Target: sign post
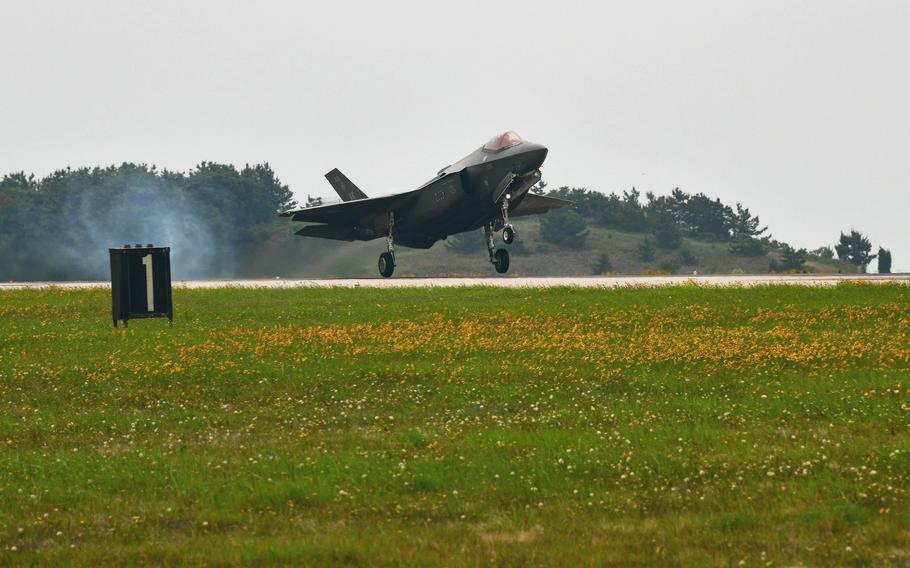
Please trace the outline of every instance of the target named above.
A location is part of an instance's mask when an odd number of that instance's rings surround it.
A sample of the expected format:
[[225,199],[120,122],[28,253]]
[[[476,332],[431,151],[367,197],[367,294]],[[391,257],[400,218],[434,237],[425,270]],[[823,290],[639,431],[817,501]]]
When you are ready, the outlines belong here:
[[167,317],[171,326],[173,322],[173,311],[170,266],[170,247],[155,247],[151,244],[144,246],[137,244],[110,249],[112,306],[112,317],[115,328],[121,320],[127,328],[129,319],[163,317]]

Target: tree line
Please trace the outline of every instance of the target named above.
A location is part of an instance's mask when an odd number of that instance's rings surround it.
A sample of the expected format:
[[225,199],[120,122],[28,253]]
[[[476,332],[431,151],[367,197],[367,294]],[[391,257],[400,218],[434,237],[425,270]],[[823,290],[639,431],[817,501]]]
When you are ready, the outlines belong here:
[[235,271],[237,259],[253,246],[269,238],[272,234],[277,212],[295,206],[291,190],[281,182],[268,164],[247,165],[240,170],[231,165],[203,162],[185,174],[142,164],[125,163],[118,166],[58,170],[41,179],[21,172],[4,175],[0,183],[0,280],[49,280],[104,279],[109,275],[107,248],[153,241],[171,246],[175,277],[231,276]]
[[[589,225],[644,234],[636,253],[641,262],[652,262],[658,249],[679,250],[679,264],[694,264],[696,259],[682,246],[684,238],[724,242],[732,254],[759,258],[773,251],[778,254],[769,259],[769,272],[803,271],[808,258],[833,259],[836,252],[838,258],[855,266],[864,273],[872,259],[879,258],[879,272],[890,272],[891,252],[881,247],[877,255],[871,254],[871,241],[856,229],[842,234],[835,248],[823,247],[810,251],[774,239],[757,216],[739,202],[732,206],[701,193],[688,193],[676,187],[668,195],[644,194],[634,188],[621,194],[613,192],[608,194],[585,188],[561,187],[548,191],[544,182],[532,188],[534,192],[573,201],[574,207],[552,211],[540,217],[540,234],[543,242],[563,248],[576,249],[585,247]],[[447,246],[456,251],[473,250],[478,239],[474,235],[447,240]],[[609,271],[611,263],[605,251],[594,265],[595,273]]]
[[[52,280],[105,279],[109,273],[107,248],[129,244],[170,244],[174,275],[182,278],[231,276],[241,273],[259,249],[278,233],[287,233],[289,226],[275,215],[297,205],[288,186],[282,183],[267,163],[238,167],[204,161],[186,173],[140,164],[59,170],[41,179],[21,172],[4,175],[0,181],[0,280]],[[576,205],[540,216],[540,235],[545,243],[565,248],[584,248],[590,226],[613,228],[643,235],[637,253],[643,263],[653,260],[658,249],[678,251],[680,265],[695,264],[695,258],[683,245],[683,237],[724,242],[733,254],[748,256],[776,255],[769,260],[770,271],[802,270],[807,258],[841,258],[862,270],[877,257],[879,272],[890,272],[891,252],[882,248],[874,255],[868,237],[855,230],[841,234],[838,244],[809,251],[772,239],[758,217],[740,203],[730,206],[702,193],[690,194],[677,188],[663,196],[633,190],[607,194],[583,188],[562,187],[551,190],[541,183],[532,191],[574,201]],[[477,233],[451,236],[444,245],[455,252],[475,252],[484,248],[483,236]],[[611,270],[608,250],[596,262],[598,272]],[[321,198],[307,198],[307,206],[321,205]],[[523,247],[521,239],[514,246]]]

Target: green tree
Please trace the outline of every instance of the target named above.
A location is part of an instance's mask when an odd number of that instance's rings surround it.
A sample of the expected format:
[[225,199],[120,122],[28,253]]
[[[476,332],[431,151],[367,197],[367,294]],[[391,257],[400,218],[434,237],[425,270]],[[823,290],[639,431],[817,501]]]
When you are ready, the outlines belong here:
[[560,247],[578,249],[584,246],[588,235],[587,222],[578,212],[572,209],[558,209],[541,216],[540,225],[540,236],[543,241]]
[[575,202],[575,208],[582,217],[604,226],[621,228],[628,231],[639,232],[648,229],[648,222],[646,212],[640,201],[640,193],[634,188],[629,192],[623,192],[622,196],[612,193],[608,195],[583,188],[574,188],[562,187],[547,194],[551,196],[569,200]]
[[689,194],[675,187],[669,195],[657,196],[651,192],[645,194],[646,202],[641,202],[641,194],[635,187],[619,195],[615,193],[606,194],[584,188],[562,187],[549,191],[548,195],[574,201],[576,209],[582,217],[602,226],[619,228],[631,232],[651,231],[660,248],[677,248],[678,238],[674,233],[679,230],[681,237],[686,235],[725,240],[739,240],[741,244],[735,245],[745,254],[760,255],[766,252],[751,240],[766,242],[771,238],[766,234],[767,227],[761,225],[759,216],[753,216],[749,209],[738,203],[732,208],[701,193]]
[[562,186],[557,189],[547,192],[547,195],[568,200],[573,202],[572,209],[586,219],[594,219],[604,207],[609,198],[602,193],[584,188]]
[[535,194],[542,195],[546,193],[547,182],[541,179],[529,189],[530,192]]
[[890,250],[880,247],[877,254],[878,260],[878,272],[882,274],[887,274],[891,273],[892,258]]
[[592,268],[593,274],[598,275],[612,272],[613,269],[611,261],[607,253],[601,253],[596,261],[592,264]]
[[783,244],[782,257],[780,268],[784,271],[799,271],[803,269],[806,259],[807,251],[805,248],[795,249],[788,244]]
[[296,207],[297,203],[293,197],[293,193],[288,186],[280,181],[268,163],[251,165],[247,164],[240,173],[241,179],[249,184],[249,191],[256,193],[258,200],[262,202],[264,207],[269,207],[269,218],[274,213],[279,213]]
[[834,250],[829,246],[821,246],[811,251],[810,250],[811,254],[823,259],[829,260],[834,258]]
[[655,223],[653,233],[657,246],[664,249],[674,249],[679,248],[682,242],[682,234],[678,226],[672,217],[666,213],[662,213],[659,218]]
[[692,196],[685,202],[685,208],[682,213],[682,219],[693,233],[704,235],[712,235],[716,237],[726,238],[730,236],[729,222],[732,212],[729,207],[722,204],[718,198],[713,200],[700,193]]
[[36,190],[38,185],[34,174],[27,175],[23,172],[16,172],[18,173],[5,174],[1,180],[0,178],[0,190],[18,188],[16,189],[31,190]]
[[743,256],[756,257],[765,255],[767,251],[764,245],[760,240],[745,235],[741,235],[732,239],[728,247],[731,253]]
[[870,254],[872,246],[870,240],[857,230],[851,229],[849,234],[840,233],[839,243],[835,247],[839,259],[846,261],[857,266],[861,272],[865,272],[868,265],[877,255]]
[[637,255],[639,259],[644,262],[650,262],[654,260],[655,256],[655,248],[650,238],[645,237],[641,243],[637,246]]
[[767,231],[768,227],[760,227],[760,221],[758,216],[753,217],[748,208],[743,207],[740,203],[736,203],[736,208],[735,212],[730,209],[728,223],[731,236],[735,239],[740,237],[757,238]]

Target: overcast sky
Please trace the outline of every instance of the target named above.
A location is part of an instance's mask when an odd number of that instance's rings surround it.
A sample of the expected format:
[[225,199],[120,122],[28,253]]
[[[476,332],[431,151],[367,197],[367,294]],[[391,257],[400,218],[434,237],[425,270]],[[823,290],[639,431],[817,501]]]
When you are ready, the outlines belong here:
[[779,239],[810,248],[835,242],[839,231],[855,227],[894,252],[894,269],[910,268],[910,1],[669,2],[473,2],[124,2],[3,2],[0,6],[0,173],[23,170],[43,176],[56,168],[135,161],[185,171],[203,159],[240,165],[267,160],[298,195],[335,196],[322,174],[337,166],[370,195],[411,189],[502,130],[511,129],[551,149],[542,173],[551,186],[583,186],[607,192],[631,188],[665,194],[676,186],[749,206]]

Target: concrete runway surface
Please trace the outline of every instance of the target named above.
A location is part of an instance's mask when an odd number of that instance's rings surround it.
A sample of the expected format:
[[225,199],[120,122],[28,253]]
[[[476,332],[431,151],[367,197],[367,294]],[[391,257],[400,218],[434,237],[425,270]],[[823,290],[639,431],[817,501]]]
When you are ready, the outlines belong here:
[[[631,287],[650,287],[687,284],[710,286],[750,286],[770,284],[780,284],[814,286],[831,286],[843,282],[896,283],[910,284],[910,274],[835,275],[755,275],[711,276],[589,276],[567,277],[507,277],[447,278],[400,278],[320,279],[246,279],[174,281],[174,288],[219,288],[228,287],[251,288],[331,287],[346,288],[367,287],[378,288],[487,286],[510,288],[531,288],[560,286],[606,288]],[[66,289],[109,288],[109,282],[10,282],[0,284],[0,290],[61,288]]]

